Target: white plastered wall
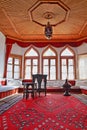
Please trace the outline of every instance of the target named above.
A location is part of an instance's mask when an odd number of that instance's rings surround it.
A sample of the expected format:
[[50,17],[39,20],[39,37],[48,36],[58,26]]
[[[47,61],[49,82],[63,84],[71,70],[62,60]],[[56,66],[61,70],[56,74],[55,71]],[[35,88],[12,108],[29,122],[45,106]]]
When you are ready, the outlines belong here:
[[5,41],[6,39],[4,35],[0,32],[0,78],[3,78],[4,71],[4,67],[5,57]]

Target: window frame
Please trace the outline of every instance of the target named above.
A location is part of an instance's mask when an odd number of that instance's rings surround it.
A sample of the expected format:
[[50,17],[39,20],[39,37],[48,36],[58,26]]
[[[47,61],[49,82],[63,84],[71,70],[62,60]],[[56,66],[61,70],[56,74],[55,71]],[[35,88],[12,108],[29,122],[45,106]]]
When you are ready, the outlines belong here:
[[[75,56],[75,52],[68,46],[66,46],[60,53],[60,79],[63,80],[62,77],[62,59],[66,59],[67,69],[67,74],[68,76],[68,61],[69,59],[73,59],[73,66],[74,72],[73,70],[74,79],[72,80],[76,79],[76,65]],[[73,56],[61,56],[62,52],[67,48],[73,53]],[[71,80],[73,79],[68,79]],[[67,78],[69,77],[65,77]]]
[[[51,59],[55,59],[55,60],[56,74],[55,73],[56,79],[52,79],[54,80],[57,80],[58,78],[58,66],[57,68],[58,64],[58,58],[56,50],[50,46],[48,46],[42,53],[42,74],[43,72],[43,63],[44,59],[48,59],[49,69],[48,75],[47,76],[48,80],[50,80],[51,82],[50,75],[50,63]],[[55,54],[55,56],[51,56],[47,57],[49,56],[44,56],[44,53],[49,49],[51,49]]]
[[[87,80],[87,78],[80,78],[79,65],[80,56],[87,56],[87,53],[83,53],[85,54],[79,54],[78,57],[78,79],[81,80]],[[84,66],[84,68],[85,68],[85,67]]]
[[[30,59],[31,61],[31,65],[32,67],[33,61],[33,59],[37,59],[38,61],[38,65],[36,66],[38,66],[37,70],[38,72],[36,73],[39,73],[40,68],[39,67],[39,58],[40,60],[39,52],[33,47],[31,47],[27,50],[26,51],[24,55],[24,72],[23,70],[24,75],[23,78],[26,79],[25,76],[26,64],[25,64],[27,59]],[[31,49],[35,49],[33,50],[39,55],[37,56],[26,56],[26,53],[30,51]],[[33,69],[31,66],[31,77],[32,79],[32,76],[33,72],[32,74]],[[30,79],[30,78],[29,77],[29,79]]]
[[[19,67],[20,69],[19,74],[19,78],[17,79],[21,79],[22,77],[22,56],[21,55],[11,54],[10,54],[9,58],[12,58],[12,64],[9,65],[12,65],[12,79],[16,79],[14,77],[14,71],[15,63],[15,59],[19,59],[19,65],[16,65],[21,67]],[[8,67],[8,63],[7,61],[7,65]],[[8,78],[10,77],[7,77],[7,74],[6,77]]]

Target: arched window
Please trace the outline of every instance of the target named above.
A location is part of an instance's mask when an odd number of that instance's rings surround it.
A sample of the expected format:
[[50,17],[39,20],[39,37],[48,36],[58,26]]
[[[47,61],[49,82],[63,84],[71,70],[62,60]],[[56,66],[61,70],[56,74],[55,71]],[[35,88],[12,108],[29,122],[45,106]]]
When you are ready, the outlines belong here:
[[24,72],[24,78],[27,79],[31,79],[32,78],[32,74],[37,74],[39,70],[39,55],[37,51],[32,47],[33,48],[31,48],[28,50],[27,51],[25,54],[24,59],[24,69],[25,67]]
[[61,61],[60,65],[61,71],[61,79],[63,80],[67,78],[70,80],[76,79],[75,78],[75,55],[73,51],[68,47],[66,47],[61,53],[61,59],[60,57]]
[[46,49],[43,53],[42,57],[43,63],[42,61],[43,65],[43,68],[42,66],[43,70],[43,74],[47,74],[48,81],[49,80],[56,80],[57,76],[56,78],[57,72],[56,74],[57,70],[56,65],[57,67],[56,63],[57,65],[57,55],[54,49],[50,47]]

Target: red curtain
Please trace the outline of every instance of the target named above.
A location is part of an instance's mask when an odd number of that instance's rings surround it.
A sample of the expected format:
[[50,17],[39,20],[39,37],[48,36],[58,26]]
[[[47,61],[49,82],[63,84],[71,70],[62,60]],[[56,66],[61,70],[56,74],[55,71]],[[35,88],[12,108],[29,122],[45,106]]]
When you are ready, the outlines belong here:
[[77,47],[81,45],[82,44],[84,43],[82,42],[86,42],[87,44],[87,40],[80,41],[74,42],[49,42],[51,41],[45,42],[25,42],[12,39],[8,38],[6,40],[6,44],[10,43],[8,44],[14,44],[15,43],[19,45],[19,46],[24,48],[25,47],[29,47],[27,46],[33,45],[40,48],[45,47],[49,45],[51,45],[55,47],[62,47],[68,44],[69,45],[73,47]]
[[6,78],[7,66],[8,59],[11,51],[12,45],[13,44],[9,44],[7,41],[6,43],[6,50],[5,57],[5,61],[4,74],[4,78]]

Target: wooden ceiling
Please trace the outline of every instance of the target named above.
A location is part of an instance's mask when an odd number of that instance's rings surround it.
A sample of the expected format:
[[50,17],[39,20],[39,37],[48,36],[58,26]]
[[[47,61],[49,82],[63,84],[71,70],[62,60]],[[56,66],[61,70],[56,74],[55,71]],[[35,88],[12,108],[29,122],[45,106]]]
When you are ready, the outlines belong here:
[[66,42],[70,42],[78,41],[82,40],[87,39],[87,0],[0,0],[0,31],[7,37],[14,39],[25,41],[37,42],[40,41],[47,41],[47,40],[44,34],[44,28],[48,21],[48,15],[49,17],[49,21],[52,26],[53,30],[53,35],[51,40],[48,41]]

